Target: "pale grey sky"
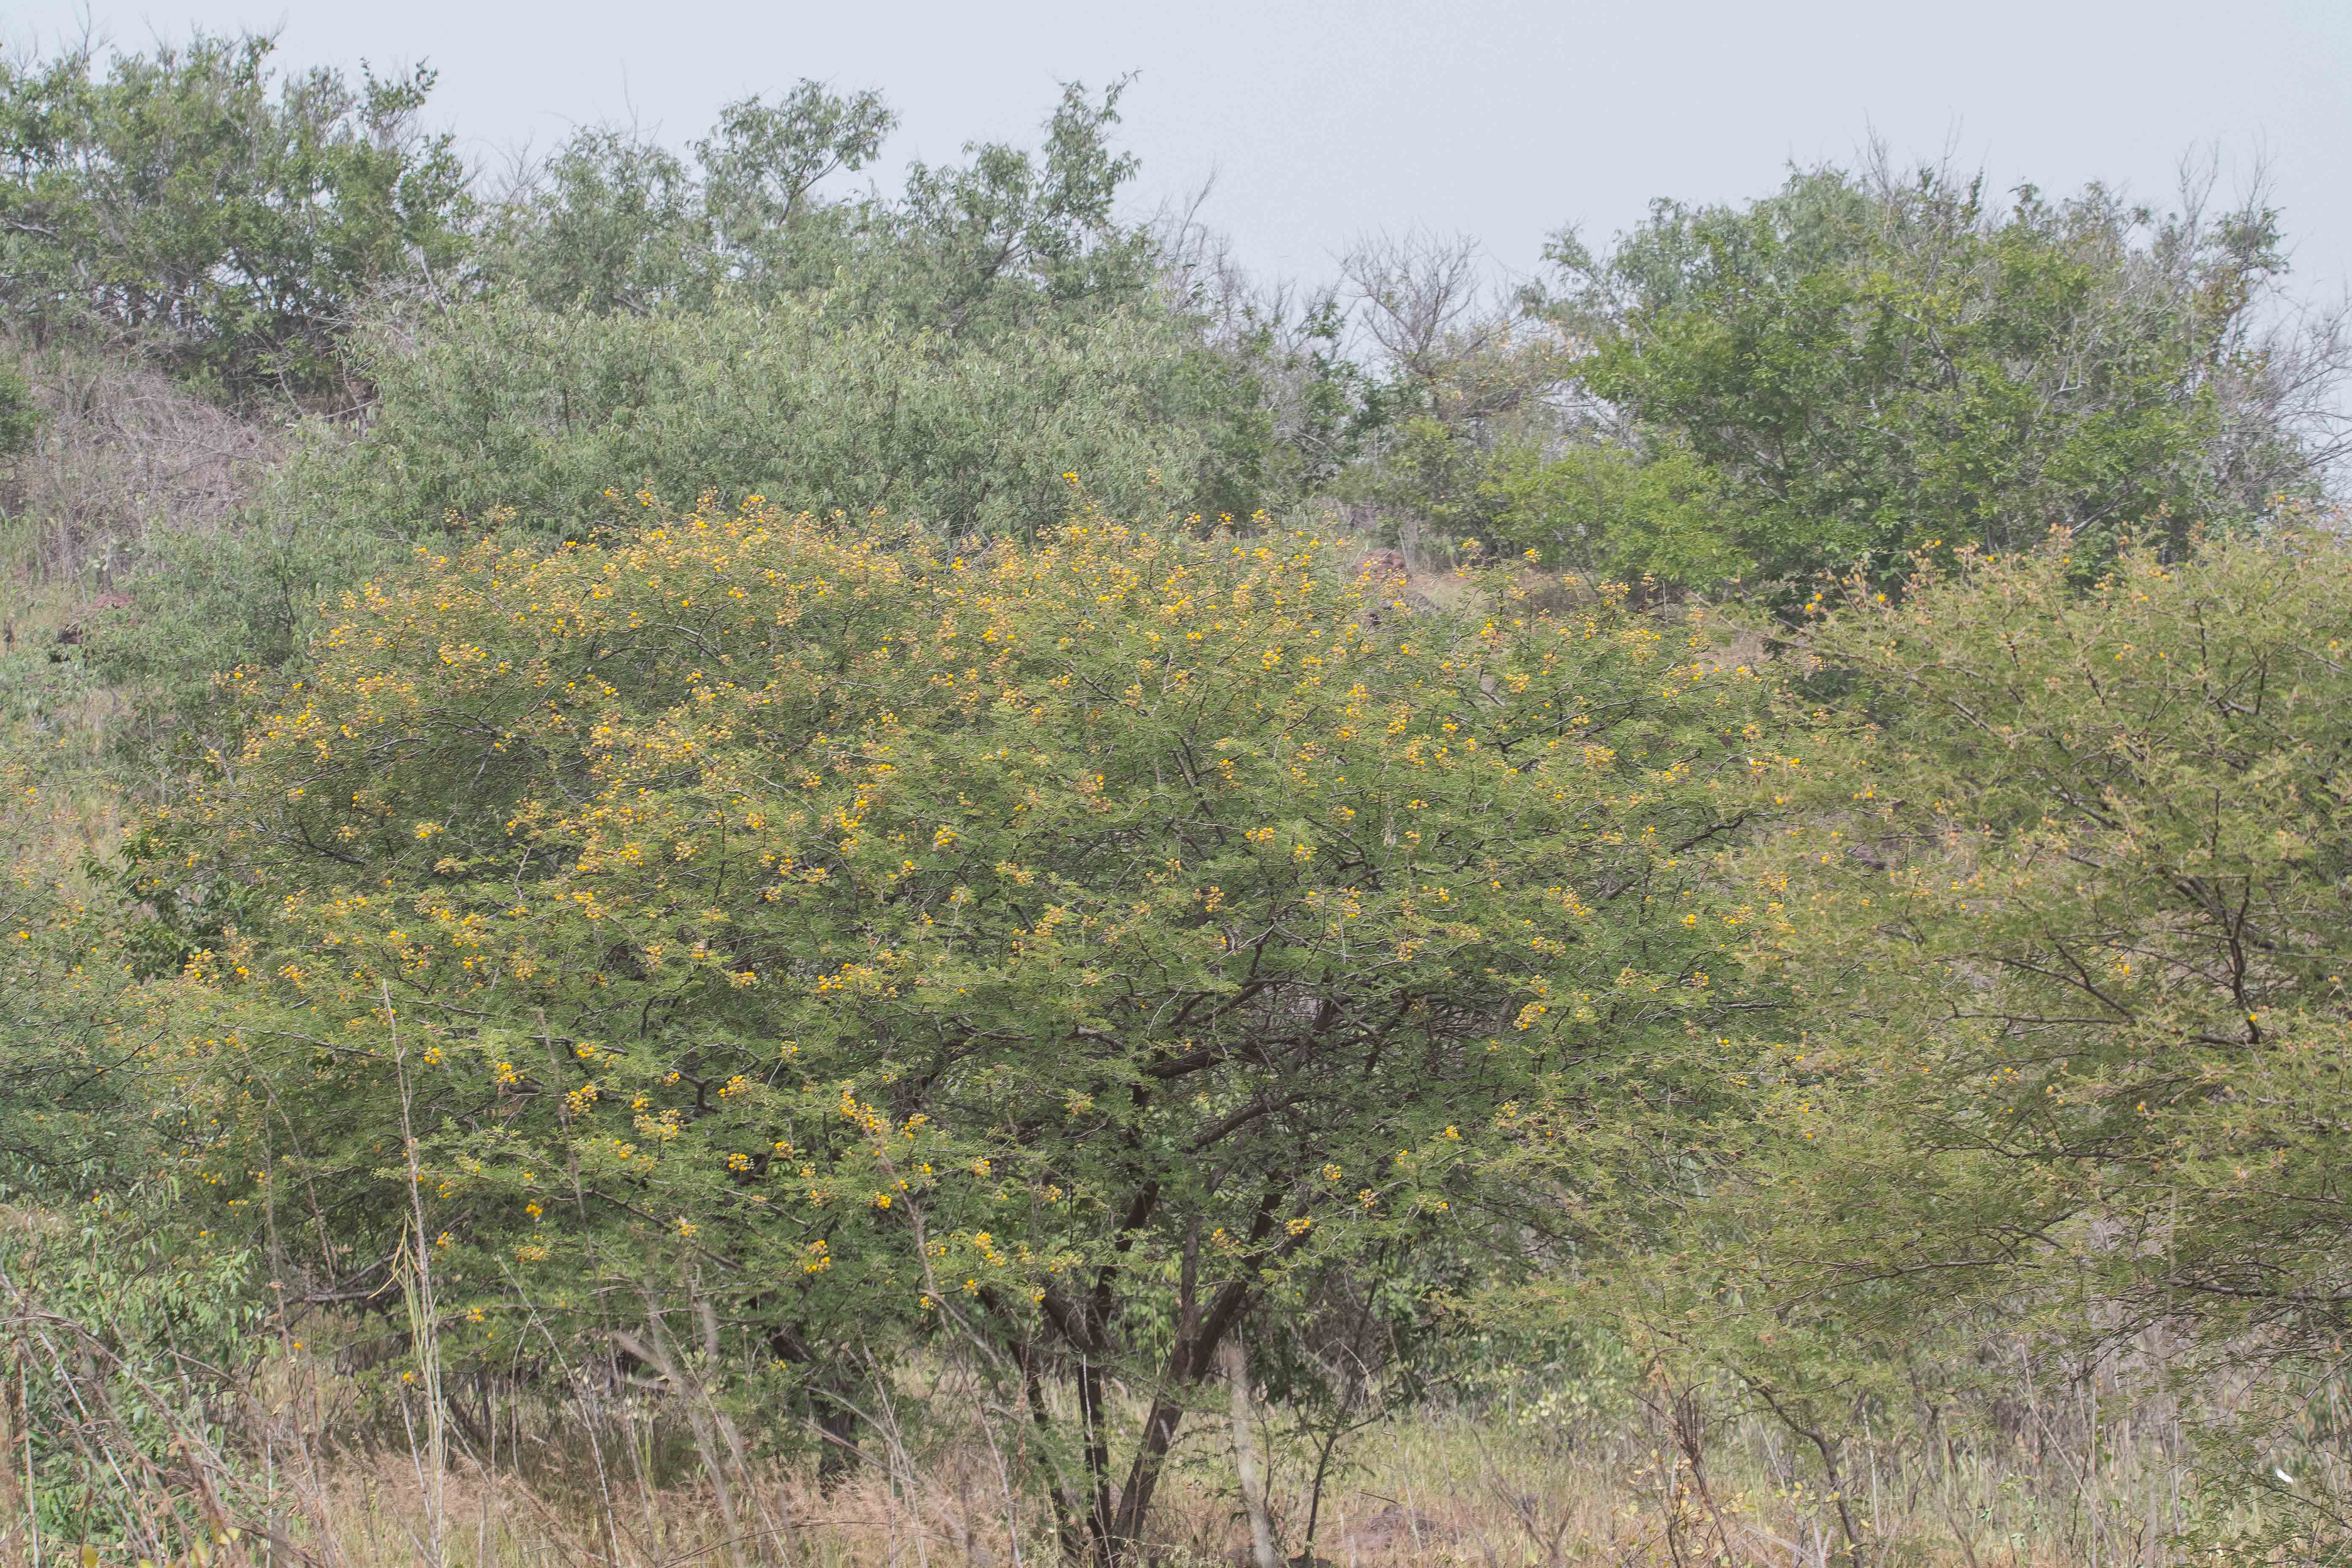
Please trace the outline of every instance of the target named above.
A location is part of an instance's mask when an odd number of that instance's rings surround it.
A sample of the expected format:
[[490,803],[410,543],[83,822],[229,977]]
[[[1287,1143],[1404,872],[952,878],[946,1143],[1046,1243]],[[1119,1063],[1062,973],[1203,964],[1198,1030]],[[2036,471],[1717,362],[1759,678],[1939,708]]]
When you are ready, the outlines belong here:
[[677,142],[700,133],[721,100],[813,76],[842,88],[879,88],[903,117],[881,180],[907,158],[950,159],[969,138],[1025,138],[1070,78],[1095,85],[1133,70],[1124,137],[1145,160],[1139,202],[1177,196],[1214,172],[1216,189],[1204,216],[1259,273],[1320,279],[1356,234],[1413,225],[1476,236],[1506,267],[1534,268],[1546,234],[1569,221],[1598,239],[1637,220],[1651,196],[1727,200],[1766,193],[1789,160],[1847,159],[1874,131],[1907,158],[1950,153],[2006,186],[2026,178],[2058,191],[2100,176],[2160,203],[2182,155],[2220,145],[2225,193],[2263,163],[2286,214],[2300,293],[2334,299],[2352,282],[2352,0],[1980,0],[1968,5],[1841,0],[1603,4],[1500,0],[1192,0],[1187,4],[848,4],[489,0],[13,0],[0,18],[8,44],[53,43],[88,20],[126,47],[205,26],[277,27],[290,62],[428,61],[441,70],[436,112],[483,161],[527,141],[544,147],[578,121],[632,116]]

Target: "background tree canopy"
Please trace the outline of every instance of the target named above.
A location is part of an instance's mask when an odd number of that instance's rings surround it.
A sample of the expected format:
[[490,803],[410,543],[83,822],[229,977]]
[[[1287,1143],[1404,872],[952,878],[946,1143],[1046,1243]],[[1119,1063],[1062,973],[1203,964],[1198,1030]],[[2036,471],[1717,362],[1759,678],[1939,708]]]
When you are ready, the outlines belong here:
[[[2164,216],[2095,186],[2063,201],[2021,189],[2005,207],[1977,182],[1937,170],[1849,172],[1798,171],[1780,194],[1736,209],[1658,203],[1649,221],[1598,257],[1569,233],[1553,245],[1557,292],[1521,307],[1567,334],[1570,357],[1555,395],[1571,405],[1566,426],[1478,413],[1475,395],[1430,396],[1431,416],[1399,448],[1409,464],[1445,474],[1423,504],[1451,504],[1465,531],[1612,574],[1692,586],[1769,581],[1794,594],[1816,573],[1857,563],[1895,577],[1918,548],[2033,549],[2053,527],[2071,530],[2080,560],[2104,560],[2125,534],[2160,530],[2177,551],[2196,529],[2247,526],[2315,489],[2336,452],[2318,391],[2337,342],[2281,340],[2264,309],[2283,262],[2275,214],[2257,205],[2216,212],[2194,186],[2179,212]],[[1417,288],[1440,293],[1444,277],[1424,264]]]
[[430,72],[352,82],[325,68],[275,80],[269,38],[197,36],[184,47],[161,46],[149,56],[116,56],[101,77],[88,48],[47,60],[0,61],[0,294],[16,332],[88,331],[132,342],[234,397],[315,395],[340,387],[338,343],[365,306],[391,293],[440,294],[467,247],[473,199],[449,136],[421,133],[415,121],[434,82]]
[[2003,211],[1981,186],[1930,173],[1877,188],[1826,169],[1796,176],[1780,195],[1738,211],[1660,205],[1650,222],[1599,263],[1564,241],[1553,252],[1572,286],[1568,307],[1597,339],[1588,384],[1707,467],[1732,501],[1713,521],[1749,572],[1787,578],[1860,559],[1885,571],[1930,541],[2005,552],[2035,547],[2053,527],[2074,530],[2079,549],[2105,553],[2126,531],[2155,522],[2178,549],[2196,523],[2236,523],[2263,516],[2282,489],[2307,484],[2305,453],[2281,439],[2280,405],[2294,391],[2264,359],[2249,308],[2282,265],[2274,215],[2259,209],[2162,217],[2095,187],[2054,204],[2027,188]]

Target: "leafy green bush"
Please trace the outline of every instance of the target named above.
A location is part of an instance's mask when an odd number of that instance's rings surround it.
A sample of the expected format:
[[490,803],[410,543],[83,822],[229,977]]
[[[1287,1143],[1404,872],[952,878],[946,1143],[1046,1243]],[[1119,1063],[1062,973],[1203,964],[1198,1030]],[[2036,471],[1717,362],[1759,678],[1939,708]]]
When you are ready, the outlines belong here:
[[834,197],[820,188],[829,175],[865,167],[897,119],[874,92],[843,96],[804,79],[774,104],[759,96],[727,104],[689,162],[642,135],[613,127],[586,127],[560,148],[490,222],[480,267],[486,286],[549,310],[709,310],[723,295],[763,304],[813,292],[832,293],[834,315],[972,342],[1145,303],[1158,279],[1159,247],[1148,232],[1116,218],[1112,204],[1139,164],[1108,143],[1121,87],[1091,100],[1079,83],[1066,86],[1037,153],[1003,143],[967,145],[962,163],[912,166],[903,194]]
[[506,298],[443,313],[412,343],[385,330],[362,339],[357,358],[380,390],[375,422],[362,441],[324,440],[298,460],[279,501],[312,525],[406,538],[506,525],[579,536],[635,510],[638,488],[677,503],[712,490],[730,500],[759,493],[789,509],[860,517],[879,511],[920,521],[944,536],[1028,534],[1064,514],[1072,471],[1122,511],[1153,517],[1186,506],[1209,452],[1200,427],[1217,415],[1221,380],[1163,317],[1125,312],[1080,326],[1027,329],[969,345],[845,310],[836,296],[642,315],[545,311]]
[[205,1246],[176,1226],[157,1226],[178,1194],[164,1183],[153,1190],[102,1188],[58,1211],[0,1206],[0,1350],[7,1353],[15,1384],[0,1416],[11,1459],[0,1493],[18,1526],[45,1540],[54,1557],[71,1560],[62,1543],[105,1542],[161,1562],[218,1535],[227,1500],[243,1515],[248,1501],[236,1488],[243,1468],[226,1427],[230,1369],[244,1368],[261,1319],[252,1250],[239,1245]]
[[[230,883],[268,914],[188,960],[188,1004],[209,1016],[200,1054],[236,1128],[189,1159],[239,1197],[260,1137],[333,1221],[331,1267],[385,1257],[420,1228],[488,1316],[448,1353],[499,1355],[513,1290],[581,1332],[625,1331],[649,1366],[684,1366],[666,1321],[711,1322],[698,1370],[746,1421],[785,1411],[779,1361],[810,1391],[860,1375],[855,1356],[928,1344],[971,1361],[1010,1408],[1066,1379],[1084,1419],[1040,1455],[1072,1548],[1138,1542],[1171,1441],[1221,1342],[1252,1314],[1290,1325],[1312,1313],[1318,1273],[1431,1254],[1399,1278],[1491,1278],[1528,1247],[1609,1248],[1633,1236],[1706,1086],[1662,1076],[1672,1043],[1738,1005],[1733,932],[1693,851],[1732,825],[1760,681],[1699,658],[1704,627],[1661,627],[1613,601],[1498,575],[1455,582],[1448,612],[1304,535],[1248,544],[1128,530],[1089,510],[1039,541],[961,556],[923,532],[709,510],[591,545],[456,552],[344,597],[299,685],[256,691],[243,753],[140,834],[140,875],[161,909]],[[1609,1131],[1570,1220],[1490,1157],[1599,1121]],[[1112,1509],[1104,1378],[1160,1390]],[[422,1181],[386,1167],[406,1118],[421,1133]],[[623,1318],[598,1281],[641,1281]]]
[[30,449],[41,426],[41,414],[29,384],[16,364],[0,361],[0,462],[12,458]]
[[[336,592],[409,562],[415,548],[409,536],[347,526],[308,507],[257,507],[233,529],[164,533],[150,539],[133,588],[134,610],[110,616],[89,629],[85,658],[100,679],[138,694],[137,718],[120,736],[127,745],[164,755],[173,767],[202,766],[208,748],[236,748],[235,710],[220,702],[217,677],[242,667],[275,668],[299,655],[311,634],[319,605]],[[264,481],[273,495],[296,478],[281,469]]]
[[1929,541],[1999,552],[2034,547],[2053,527],[2070,529],[2078,561],[2104,559],[2128,532],[2182,550],[2196,525],[2233,526],[2268,516],[2280,494],[2314,489],[2305,380],[2316,363],[2266,335],[2262,306],[2284,263],[2275,213],[2261,208],[2158,216],[2096,186],[2056,203],[2027,187],[2001,212],[1980,185],[1929,172],[1908,183],[1824,169],[1795,174],[1781,193],[1741,208],[1667,204],[1601,259],[1565,238],[1553,250],[1570,287],[1555,310],[1595,346],[1578,370],[1583,386],[1633,416],[1644,451],[1691,474],[1647,489],[1600,484],[1588,454],[1521,458],[1500,481],[1507,538],[1598,566],[1657,568],[1684,582],[1796,580],[1862,561],[1888,575]]
[[[2310,1416],[2313,1391],[2334,1387],[2352,1313],[2352,1234],[2344,1226],[2344,1082],[2352,1067],[2352,861],[2344,827],[2352,794],[2352,551],[2330,532],[2211,544],[2186,563],[2135,548],[2084,591],[2065,548],[1923,575],[1896,604],[1862,590],[1807,638],[1809,655],[1856,681],[1852,700],[1816,713],[1790,826],[1749,847],[1742,868],[1780,902],[1749,958],[1798,1001],[1793,1031],[1745,1063],[1754,1094],[1743,1168],[1716,1190],[1659,1293],[1664,1319],[1699,1304],[1714,1350],[1771,1394],[1834,1428],[1874,1396],[1906,1405],[1968,1388],[1995,1417],[2024,1371],[2066,1376],[2128,1367],[2145,1386],[2181,1397],[2183,1433],[2210,1446],[2200,1465],[2242,1489],[2273,1470],[2301,1477],[2269,1506],[2336,1546],[2289,1561],[2343,1560],[2342,1429]],[[1912,1354],[1943,1330],[1956,1331],[1924,1373]]]
[[240,400],[275,393],[305,396],[341,386],[334,343],[365,302],[385,291],[432,287],[466,252],[470,196],[449,136],[422,135],[414,123],[434,80],[429,71],[354,83],[320,68],[278,81],[268,37],[199,35],[187,45],[114,57],[102,77],[86,48],[46,61],[0,61],[0,298],[21,328],[82,330],[136,343]]

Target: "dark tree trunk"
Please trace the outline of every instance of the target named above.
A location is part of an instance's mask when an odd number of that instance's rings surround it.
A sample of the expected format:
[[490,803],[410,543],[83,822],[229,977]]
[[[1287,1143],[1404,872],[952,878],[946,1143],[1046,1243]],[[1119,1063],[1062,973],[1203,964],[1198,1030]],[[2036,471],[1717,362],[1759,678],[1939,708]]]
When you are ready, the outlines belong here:
[[1275,1229],[1282,1191],[1269,1188],[1251,1228],[1245,1276],[1218,1289],[1204,1313],[1199,1311],[1191,1289],[1190,1268],[1179,1310],[1179,1323],[1198,1322],[1172,1345],[1114,1515],[1106,1561],[1118,1565],[1143,1560],[1150,1554],[1144,1529],[1158,1484],[1185,1410],[1183,1394],[1213,1368],[1218,1350],[1242,1320],[1256,1294],[1247,1282],[1263,1264],[1288,1256],[1303,1243],[1303,1235],[1289,1236],[1269,1252],[1259,1252]]
[[817,1478],[821,1493],[828,1497],[855,1471],[859,1461],[860,1421],[854,1405],[831,1386],[835,1373],[798,1332],[786,1327],[771,1332],[770,1348],[779,1360],[813,1369],[808,1387],[812,1411],[821,1439]]

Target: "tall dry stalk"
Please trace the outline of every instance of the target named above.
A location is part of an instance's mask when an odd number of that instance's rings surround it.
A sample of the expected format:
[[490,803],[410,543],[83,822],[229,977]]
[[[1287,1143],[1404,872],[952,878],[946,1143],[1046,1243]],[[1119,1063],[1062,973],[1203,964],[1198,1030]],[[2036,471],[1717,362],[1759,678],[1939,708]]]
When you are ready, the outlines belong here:
[[743,1567],[741,1514],[736,1501],[740,1472],[730,1460],[740,1457],[721,1423],[725,1420],[705,1382],[688,1365],[666,1326],[663,1307],[648,1293],[645,1300],[647,1331],[643,1338],[625,1331],[614,1331],[613,1341],[635,1358],[653,1367],[664,1384],[677,1396],[725,1529],[729,1558],[739,1568]]
[[414,1235],[413,1267],[402,1272],[402,1291],[418,1369],[408,1375],[419,1380],[425,1435],[423,1453],[417,1451],[409,1400],[401,1401],[402,1415],[411,1435],[410,1453],[425,1503],[425,1535],[418,1543],[427,1568],[446,1568],[444,1492],[447,1457],[431,1261],[421,1196],[423,1177],[418,1145],[412,1124],[413,1095],[405,1072],[404,1051],[387,981],[380,980],[383,1010],[395,1065]]
[[1231,1429],[1240,1494],[1250,1526],[1255,1568],[1282,1568],[1251,1426],[1254,1411],[1244,1343],[1236,1331],[1219,1351],[1229,1389]]

